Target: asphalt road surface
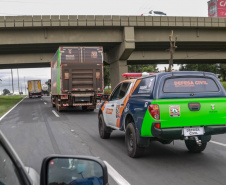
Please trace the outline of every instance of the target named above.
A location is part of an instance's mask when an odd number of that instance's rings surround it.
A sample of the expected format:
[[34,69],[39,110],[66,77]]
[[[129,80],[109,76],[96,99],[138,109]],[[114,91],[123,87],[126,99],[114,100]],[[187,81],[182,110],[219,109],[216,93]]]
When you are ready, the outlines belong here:
[[[153,142],[147,150],[142,158],[134,159],[128,157],[124,141],[124,133],[117,131],[113,132],[110,139],[104,140],[99,137],[98,126],[97,109],[93,112],[74,111],[62,112],[58,113],[51,105],[50,101],[50,97],[45,97],[37,99],[25,99],[0,122],[0,128],[13,146],[26,166],[34,167],[39,173],[42,159],[49,154],[88,155],[99,157],[107,162],[132,185],[186,185],[190,184],[195,185],[226,185],[226,135],[212,136],[212,142],[208,143],[205,152],[198,154],[193,154],[188,152],[183,141],[176,141],[168,145],[164,145],[158,142]],[[110,185],[117,184],[110,178]]]

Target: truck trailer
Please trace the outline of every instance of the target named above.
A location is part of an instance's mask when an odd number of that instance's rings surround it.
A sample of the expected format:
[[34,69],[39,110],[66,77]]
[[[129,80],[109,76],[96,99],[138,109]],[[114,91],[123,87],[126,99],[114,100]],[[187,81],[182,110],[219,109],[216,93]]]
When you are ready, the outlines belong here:
[[103,94],[103,47],[64,47],[59,47],[53,58],[51,62],[51,98],[52,106],[55,107],[58,111],[72,109],[79,106],[82,107],[82,110],[88,110],[92,111],[96,108],[97,102],[97,94]]
[[29,98],[37,97],[40,98],[42,94],[41,81],[42,80],[28,80],[28,92]]

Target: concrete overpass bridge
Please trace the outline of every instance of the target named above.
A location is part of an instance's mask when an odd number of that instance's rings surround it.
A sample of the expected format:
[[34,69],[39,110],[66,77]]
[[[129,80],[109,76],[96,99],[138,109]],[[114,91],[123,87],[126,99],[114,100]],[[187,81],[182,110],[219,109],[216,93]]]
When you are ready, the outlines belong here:
[[173,29],[174,33],[178,37],[177,42],[178,47],[174,56],[174,63],[222,63],[226,62],[226,19],[222,18],[196,17],[170,17],[164,16],[160,17],[154,16],[93,16],[57,16],[12,16],[0,17],[0,68],[46,67],[50,65],[51,58],[59,46],[63,45],[84,46],[104,46],[104,61],[110,65],[111,73],[111,82],[113,86],[121,79],[121,74],[128,71],[127,64],[167,64],[170,58],[169,51],[169,35]]

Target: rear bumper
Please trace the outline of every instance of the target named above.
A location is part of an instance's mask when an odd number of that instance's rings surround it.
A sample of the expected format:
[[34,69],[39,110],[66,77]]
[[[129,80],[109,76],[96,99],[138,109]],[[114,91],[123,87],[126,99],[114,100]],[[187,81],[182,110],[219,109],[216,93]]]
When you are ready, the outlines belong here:
[[[161,128],[159,129],[153,126],[157,123],[161,123],[159,122],[154,122],[152,125],[151,131],[153,136],[158,138],[161,139],[167,140],[168,139],[182,139],[184,138],[183,131],[183,127],[173,128]],[[205,131],[204,135],[213,135],[222,134],[226,133],[226,125],[211,125],[209,126],[204,126],[204,131]]]

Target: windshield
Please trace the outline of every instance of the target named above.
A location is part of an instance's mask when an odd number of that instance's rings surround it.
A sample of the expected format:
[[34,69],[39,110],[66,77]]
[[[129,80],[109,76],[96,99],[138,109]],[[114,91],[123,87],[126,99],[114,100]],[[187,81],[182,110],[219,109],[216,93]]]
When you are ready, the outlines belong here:
[[[0,154],[0,185],[17,184],[17,177],[20,181],[24,174],[34,185],[39,184],[43,159],[48,156],[70,156],[69,166],[60,168],[58,175],[51,166],[46,176],[50,183],[67,184],[85,183],[81,177],[104,184],[104,175],[88,176],[86,172],[78,173],[73,156],[92,156],[103,162],[108,171],[107,181],[111,185],[122,184],[129,185],[219,185],[226,184],[226,100],[226,0],[32,0],[0,0],[0,129],[9,141],[17,154],[14,161],[10,156],[6,157],[9,152]],[[62,183],[60,174],[64,175]],[[126,72],[132,74],[122,76]],[[24,169],[25,173],[17,173]],[[21,160],[24,165],[16,162]],[[9,176],[9,172],[15,176]]]
[[211,92],[218,92],[219,90],[219,89],[216,83],[213,79],[207,78],[196,78],[186,77],[184,78],[180,78],[166,79],[164,84],[163,89],[164,93],[194,93]]

